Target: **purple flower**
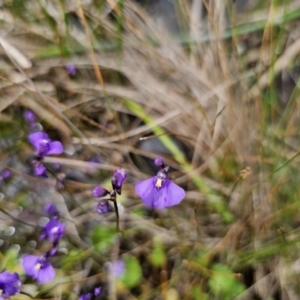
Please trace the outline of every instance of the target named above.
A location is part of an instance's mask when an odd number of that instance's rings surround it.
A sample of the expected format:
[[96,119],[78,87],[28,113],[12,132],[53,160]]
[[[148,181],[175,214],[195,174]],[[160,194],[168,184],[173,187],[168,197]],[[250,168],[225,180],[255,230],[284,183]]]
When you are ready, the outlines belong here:
[[154,164],[159,167],[164,168],[165,165],[163,159],[161,157],[157,157],[154,161]]
[[64,150],[62,145],[61,142],[57,141],[52,141],[46,133],[42,132],[37,132],[29,134],[28,139],[35,149],[37,158],[41,159],[46,155],[54,155],[63,153]]
[[112,272],[116,278],[119,278],[123,276],[125,271],[125,264],[122,260],[119,260],[115,261],[112,265]]
[[32,123],[34,126],[37,121],[37,118],[35,114],[30,110],[26,110],[23,115],[25,120],[31,125]]
[[140,196],[145,205],[154,208],[158,209],[162,209],[166,207],[170,207],[178,204],[184,199],[185,195],[185,191],[180,187],[167,178],[167,168],[166,168],[159,171],[156,176],[153,177],[146,180],[141,181],[137,182],[135,186],[135,190],[138,196]]
[[64,234],[65,226],[64,224],[59,222],[55,219],[52,219],[46,224],[42,230],[40,237],[40,239],[44,240],[46,239],[53,243],[53,244],[57,245]]
[[20,288],[21,284],[19,276],[17,273],[10,273],[7,271],[3,271],[5,272],[0,273],[0,300],[2,300],[11,296],[15,295],[15,294],[20,292]]
[[50,203],[49,203],[45,205],[44,209],[47,213],[49,217],[49,218],[54,219],[58,219],[59,217],[59,211],[58,211],[56,206],[54,204]]
[[36,176],[40,176],[47,177],[47,173],[46,175],[47,170],[46,168],[40,160],[33,160],[32,162],[34,169],[34,173]]
[[105,189],[100,186],[98,186],[94,188],[93,193],[94,197],[96,198],[103,197],[109,194],[109,192]]
[[10,171],[5,169],[6,170],[3,170],[0,174],[0,182],[3,181],[7,180],[8,179],[11,177],[11,173]]
[[111,209],[111,207],[108,202],[108,200],[104,199],[100,201],[97,206],[97,212],[100,214],[104,214],[108,213]]
[[111,180],[112,185],[114,190],[120,195],[121,195],[121,193],[122,185],[125,180],[127,176],[127,175],[126,171],[122,168],[119,168],[114,171],[114,174]]
[[66,69],[69,75],[71,76],[75,76],[76,74],[76,66],[73,64],[70,63],[66,65]]
[[94,299],[101,294],[102,288],[100,287],[98,287],[94,289],[93,293],[88,293],[84,294],[79,297],[79,300],[92,300]]
[[87,293],[82,295],[79,297],[79,300],[92,300],[93,294],[91,293]]
[[55,271],[53,267],[50,263],[48,258],[44,256],[27,255],[23,257],[23,267],[25,271],[26,275],[33,277],[37,282],[41,283],[45,283],[52,280],[55,276]]

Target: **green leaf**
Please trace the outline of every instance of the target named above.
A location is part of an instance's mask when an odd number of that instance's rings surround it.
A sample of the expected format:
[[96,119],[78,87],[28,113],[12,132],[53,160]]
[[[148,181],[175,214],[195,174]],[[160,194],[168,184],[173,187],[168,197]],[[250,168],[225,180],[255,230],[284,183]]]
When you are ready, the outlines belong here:
[[103,251],[113,244],[114,239],[117,234],[116,230],[113,228],[106,227],[101,225],[102,226],[99,226],[95,227],[91,235],[91,237],[93,244],[98,251]]
[[166,256],[163,247],[163,245],[160,239],[154,239],[154,247],[151,254],[150,255],[150,260],[154,267],[161,267],[165,264],[166,260]]
[[73,266],[76,262],[77,264],[80,257],[81,259],[81,251],[72,249],[74,250],[69,251],[67,254],[62,257],[62,264],[64,267],[64,269],[68,269],[73,268]]
[[230,300],[242,293],[245,289],[244,285],[235,278],[234,275],[230,269],[225,265],[218,264],[214,265],[212,269],[214,272],[213,276],[210,279],[208,284],[210,288],[216,295],[221,296],[222,299],[226,300]]
[[202,300],[207,300],[209,299],[207,294],[203,293],[203,291],[202,291],[200,286],[196,286],[196,285],[192,287],[190,293],[192,299],[197,300],[201,299]]
[[15,248],[10,248],[5,254],[3,258],[1,260],[1,267],[2,271],[4,269],[11,271],[15,271],[13,270],[19,265],[18,258],[18,250],[14,249]]
[[142,270],[140,266],[139,262],[135,257],[130,255],[131,256],[126,256],[124,260],[125,264],[125,271],[123,276],[119,279],[123,284],[129,288],[132,288],[138,285],[142,277]]

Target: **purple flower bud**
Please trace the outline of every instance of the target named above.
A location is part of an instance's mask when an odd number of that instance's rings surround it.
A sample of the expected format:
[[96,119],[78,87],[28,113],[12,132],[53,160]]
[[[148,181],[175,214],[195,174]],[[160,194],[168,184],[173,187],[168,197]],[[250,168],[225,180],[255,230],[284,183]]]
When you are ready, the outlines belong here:
[[87,293],[82,295],[79,297],[79,300],[92,300],[93,296],[93,294],[91,293]]
[[3,181],[7,180],[8,179],[11,177],[11,173],[10,171],[5,169],[6,170],[3,170],[0,174],[0,182]]
[[89,293],[81,295],[79,298],[79,300],[92,300],[94,299],[101,294],[102,288],[100,287],[98,287],[94,289],[93,293]]
[[70,63],[71,64],[67,64],[66,67],[66,69],[69,75],[71,76],[75,76],[76,74],[76,67],[75,65]]
[[40,176],[47,177],[47,170],[46,168],[41,161],[37,160],[33,160],[32,162],[34,170],[34,174],[37,176]]
[[102,288],[103,287],[98,287],[94,289],[94,294],[95,296],[99,296],[101,294]]
[[124,275],[125,269],[125,264],[122,260],[119,260],[115,261],[112,265],[112,271],[115,277],[118,278],[122,277]]
[[61,164],[57,163],[53,163],[52,165],[53,169],[57,172],[61,170]]
[[103,197],[109,194],[109,192],[107,190],[100,186],[98,186],[94,188],[93,193],[94,197],[96,198]]
[[184,199],[185,195],[185,191],[180,187],[167,178],[167,169],[169,168],[164,168],[157,173],[157,175],[149,179],[137,182],[135,186],[135,190],[138,196],[140,196],[145,205],[154,208],[158,209],[162,209],[166,207],[170,207],[178,204]]
[[165,165],[163,159],[161,157],[157,157],[154,161],[154,164],[159,167],[164,168]]
[[42,255],[43,256],[28,255],[23,256],[23,260],[22,264],[26,275],[33,277],[37,282],[41,283],[45,283],[51,280],[55,277],[55,271],[52,265],[50,264],[49,259]]
[[25,120],[30,124],[36,123],[37,122],[37,118],[35,114],[30,110],[26,110],[23,115]]
[[110,207],[108,200],[104,199],[102,200],[98,203],[97,208],[96,207],[98,213],[100,214],[104,214],[108,213],[111,209],[111,205]]
[[58,248],[57,247],[53,247],[49,252],[48,256],[49,254],[49,257],[56,255],[58,251]]
[[46,240],[46,239],[53,243],[55,245],[57,245],[64,234],[65,226],[64,224],[59,222],[55,219],[52,219],[46,224],[42,230],[40,237],[41,240]]
[[114,190],[120,195],[121,195],[121,191],[123,183],[125,180],[127,176],[127,175],[126,171],[122,168],[119,168],[114,171],[114,174],[111,180],[112,185]]
[[5,272],[0,273],[0,290],[1,294],[0,295],[0,299],[5,299],[10,297],[11,296],[15,295],[15,294],[20,292],[20,288],[21,284],[19,275],[16,273],[11,273],[7,271],[3,271]]
[[44,209],[48,215],[50,219],[58,219],[59,217],[59,211],[58,211],[56,206],[54,204],[50,203],[49,203],[45,205]]

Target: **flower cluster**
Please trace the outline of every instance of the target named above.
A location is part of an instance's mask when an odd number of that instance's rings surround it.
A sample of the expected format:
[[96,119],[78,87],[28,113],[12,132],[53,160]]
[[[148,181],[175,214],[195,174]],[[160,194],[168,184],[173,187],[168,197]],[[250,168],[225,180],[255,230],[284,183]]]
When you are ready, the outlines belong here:
[[[50,220],[43,227],[40,234],[40,240],[46,241],[51,244],[51,249],[40,255],[24,255],[22,263],[26,275],[31,277],[37,282],[42,284],[54,279],[56,272],[51,263],[51,258],[57,254],[59,243],[63,236],[65,231],[65,224],[60,221],[60,215],[57,207],[53,204],[46,204],[45,210]],[[179,204],[185,197],[185,191],[168,178],[169,167],[165,165],[164,161],[160,156],[154,160],[154,163],[159,169],[156,175],[148,179],[137,182],[135,186],[136,194],[141,198],[145,205],[157,209],[161,209]],[[44,131],[37,131],[37,118],[31,111],[25,111],[24,116],[28,125],[31,130],[28,139],[34,149],[34,159],[32,160],[35,175],[40,176],[47,177],[47,170],[43,163],[45,156],[62,154],[64,150],[62,143],[58,141],[53,141]],[[118,168],[114,171],[111,181],[111,189],[107,189],[101,186],[96,186],[93,190],[93,196],[96,198],[101,198],[97,205],[97,212],[100,214],[105,214],[112,210],[110,203],[114,204],[117,222],[117,230],[119,230],[119,212],[117,200],[117,196],[121,195],[123,184],[127,176],[127,172],[123,168]],[[6,272],[0,273],[0,300],[20,292],[21,285],[18,274]],[[111,264],[110,272],[120,281],[126,276],[124,261],[118,260]],[[79,297],[79,300],[93,300],[102,293],[102,287],[97,287],[91,292],[83,294]],[[88,160],[91,166],[86,169],[86,173],[93,175],[96,171],[92,163],[102,163],[102,159],[98,157],[93,157]],[[57,186],[60,190],[64,187],[64,181],[67,174],[61,173],[57,175]],[[4,171],[0,173],[0,182],[10,177],[10,171]],[[76,70],[70,65],[67,69],[71,76],[76,75]],[[60,166],[56,166],[55,172],[60,171]]]
[[164,162],[162,158],[157,157],[154,162],[156,166],[160,167],[160,169],[154,177],[141,181],[137,182],[135,186],[135,190],[138,196],[140,196],[145,205],[154,208],[158,209],[162,209],[166,207],[170,207],[178,204],[184,199],[185,195],[185,191],[169,179],[168,178],[168,173],[169,167],[165,166]]
[[127,176],[126,172],[123,168],[119,168],[115,170],[111,180],[112,187],[112,191],[109,191],[104,188],[100,186],[96,186],[93,191],[93,194],[95,198],[101,198],[106,196],[109,195],[109,198],[104,199],[100,200],[97,206],[97,212],[100,214],[104,214],[110,211],[111,209],[110,205],[109,204],[109,200],[114,201],[116,200],[116,194],[122,195],[121,194],[122,186]]
[[0,300],[2,300],[9,297],[14,295],[20,292],[20,290],[21,284],[19,275],[16,273],[10,273],[7,271],[3,271],[5,272],[0,273]]
[[50,258],[57,253],[57,247],[59,242],[63,235],[65,228],[64,224],[58,221],[59,217],[59,213],[55,205],[51,204],[47,204],[45,207],[45,211],[47,212],[50,219],[48,223],[43,227],[40,237],[40,239],[50,241],[52,244],[52,248],[47,252],[39,256],[33,255],[25,255],[23,258],[23,267],[27,276],[33,277],[38,283],[45,283],[51,280],[55,277],[55,271],[53,267],[50,262]]

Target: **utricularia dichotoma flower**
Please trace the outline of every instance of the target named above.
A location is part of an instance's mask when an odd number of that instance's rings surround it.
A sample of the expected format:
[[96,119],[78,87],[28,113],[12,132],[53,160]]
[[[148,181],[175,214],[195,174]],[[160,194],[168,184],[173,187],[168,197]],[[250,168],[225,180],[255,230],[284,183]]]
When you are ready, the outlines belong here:
[[52,243],[52,248],[47,252],[39,256],[33,255],[25,255],[23,258],[23,267],[25,271],[26,275],[33,277],[37,282],[41,283],[45,283],[51,280],[55,277],[55,271],[53,267],[50,262],[50,258],[56,254],[57,252],[59,242],[63,235],[64,234],[65,226],[63,223],[59,222],[59,213],[55,205],[50,203],[45,206],[45,210],[50,218],[49,222],[43,227],[40,237],[43,240],[47,240]]
[[47,213],[49,217],[50,220],[44,226],[41,232],[40,239],[43,240],[47,240],[52,243],[52,249],[50,252],[51,256],[55,254],[56,253],[58,244],[64,233],[65,229],[65,224],[58,221],[59,219],[59,213],[55,205],[51,203],[45,205],[44,209]]
[[167,174],[169,167],[164,164],[162,158],[156,158],[154,162],[160,169],[156,176],[142,181],[137,182],[135,186],[135,190],[137,194],[147,206],[158,209],[162,209],[166,207],[170,207],[178,204],[184,199],[185,195],[185,191],[168,178],[168,174]]
[[51,264],[49,260],[50,256],[48,252],[47,254],[38,256],[34,255],[25,255],[23,258],[23,267],[25,272],[27,276],[31,276],[32,277],[39,283],[45,283],[53,279],[54,278],[56,273],[55,270]]
[[122,195],[121,194],[122,186],[127,176],[127,174],[125,170],[121,168],[117,168],[114,172],[112,179],[111,178],[112,190],[110,191],[106,190],[106,189],[100,186],[96,186],[93,191],[93,194],[95,198],[99,198],[103,197],[108,196],[108,198],[100,200],[97,206],[97,212],[100,214],[104,214],[110,211],[111,209],[111,205],[110,207],[109,201],[115,201],[116,199],[116,194]]
[[79,300],[93,300],[98,296],[101,294],[102,288],[100,287],[98,287],[94,289],[94,291],[89,293],[83,294],[79,297]]
[[11,273],[7,271],[3,271],[5,272],[0,273],[0,300],[2,300],[14,295],[20,292],[21,283],[20,280],[19,275],[16,273]]
[[52,141],[46,133],[42,132],[35,132],[30,134],[29,133],[28,139],[29,141],[33,146],[35,150],[35,158],[33,161],[34,171],[36,175],[41,176],[46,176],[46,169],[42,162],[43,158],[47,155],[55,155],[62,154],[64,150],[62,145],[61,142],[57,141]]

